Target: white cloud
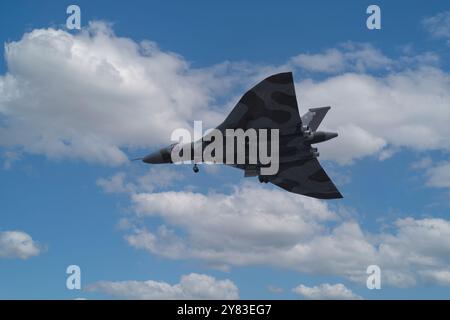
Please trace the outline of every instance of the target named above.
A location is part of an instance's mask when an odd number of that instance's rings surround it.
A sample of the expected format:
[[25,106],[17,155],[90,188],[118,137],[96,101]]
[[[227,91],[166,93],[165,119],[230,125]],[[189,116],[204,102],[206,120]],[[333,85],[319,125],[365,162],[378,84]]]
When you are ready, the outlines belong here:
[[[450,221],[442,219],[419,219],[409,218],[397,220],[394,224],[392,233],[371,233],[364,231],[356,221],[341,218],[324,202],[309,198],[301,197],[276,189],[267,189],[251,184],[246,184],[235,189],[231,194],[215,193],[204,194],[184,191],[176,192],[143,193],[132,196],[136,216],[144,221],[125,236],[131,246],[172,259],[198,259],[209,265],[230,266],[269,265],[311,274],[337,275],[362,284],[366,283],[366,267],[375,264],[381,266],[384,284],[402,287],[413,286],[420,282],[419,273],[430,268],[441,268],[450,262],[450,246],[446,240],[450,235]],[[148,230],[145,226],[145,217],[161,217],[164,223],[155,230]]]
[[428,168],[426,172],[427,180],[426,184],[431,187],[444,188],[450,188],[450,162],[445,162],[447,163],[441,163],[434,166]]
[[3,169],[8,170],[10,170],[12,167],[13,163],[19,160],[20,158],[20,153],[19,153],[12,151],[6,150],[8,151],[5,151],[3,156],[4,160],[3,165]]
[[125,182],[126,177],[126,173],[122,172],[120,172],[115,174],[109,178],[101,178],[97,179],[97,185],[102,188],[104,192],[109,193],[125,193],[132,192],[135,190],[135,186],[133,183],[129,182]]
[[418,160],[411,163],[410,168],[414,170],[419,170],[422,174],[425,180],[425,184],[427,187],[440,188],[450,188],[450,162],[447,161],[435,162],[433,160],[430,156],[425,156]]
[[33,256],[37,256],[41,253],[42,249],[39,244],[34,241],[30,235],[22,231],[2,231],[0,234],[0,258],[14,258],[27,259]]
[[[243,262],[254,259],[259,259],[259,254],[255,254],[252,250],[264,252],[267,246],[273,246],[270,250],[292,245],[312,235],[323,228],[318,222],[323,221],[336,220],[337,216],[329,210],[326,204],[315,199],[301,197],[282,191],[273,191],[268,189],[256,188],[251,184],[236,189],[229,195],[211,192],[207,195],[184,191],[178,192],[144,193],[133,195],[133,203],[138,216],[142,217],[153,216],[162,216],[170,225],[186,229],[190,240],[196,247],[189,249],[184,247],[184,243],[166,227],[161,227],[158,231],[158,236],[152,235],[144,230],[140,230],[126,239],[135,246],[144,245],[149,249],[157,251],[164,255],[174,257],[187,254],[197,255],[204,258],[219,262],[223,259],[228,263],[227,255],[234,256],[237,250],[243,250],[238,255],[236,263]],[[242,243],[247,244],[248,248],[242,247]],[[232,251],[223,250],[224,246]],[[159,236],[164,240],[161,244]]]
[[435,284],[443,286],[450,286],[450,268],[445,268],[447,269],[427,270],[423,271],[420,273],[424,280],[429,283],[431,284]]
[[346,43],[339,49],[327,49],[324,53],[314,54],[300,54],[290,59],[290,63],[294,66],[312,72],[335,73],[353,71],[362,72],[373,69],[388,69],[393,63],[393,61],[384,55],[370,44]]
[[446,39],[450,45],[450,11],[446,11],[437,14],[433,16],[426,18],[422,21],[425,28],[433,37]]
[[[54,158],[61,157],[113,164],[123,163],[127,158],[120,147],[144,147],[168,142],[172,129],[181,127],[190,128],[192,121],[201,115],[203,121],[217,123],[222,119],[210,108],[215,96],[214,91],[219,89],[213,74],[219,68],[206,70],[192,69],[181,56],[160,50],[155,43],[147,41],[137,43],[132,40],[115,36],[110,28],[103,23],[95,22],[76,36],[62,30],[48,29],[37,29],[25,34],[20,41],[6,43],[5,56],[8,72],[0,78],[0,115],[3,119],[0,129],[0,145],[7,146],[20,145],[27,152],[38,153]],[[222,91],[226,90],[228,78],[223,76],[224,84]]]
[[125,172],[119,172],[108,178],[99,178],[96,182],[98,186],[102,188],[105,193],[125,193],[148,192],[167,187],[172,186],[175,181],[179,181],[184,179],[184,175],[180,172],[170,169],[162,167],[152,167],[144,174],[127,175]]
[[151,280],[147,281],[119,281],[115,282],[107,281],[100,281],[87,286],[87,291],[95,291],[102,292],[115,297],[127,299],[239,299],[239,291],[235,284],[230,280],[218,280],[211,276],[200,274],[192,273],[181,277],[180,283],[173,285],[163,282],[159,282]]
[[294,292],[302,296],[307,299],[320,300],[358,300],[363,298],[355,294],[349,289],[340,283],[336,284],[331,284],[325,283],[318,286],[309,287],[304,285],[300,285],[293,289],[293,293]]
[[162,167],[153,167],[145,174],[137,177],[136,182],[138,190],[142,190],[146,192],[152,191],[158,189],[165,188],[173,185],[174,183],[179,182],[185,178],[184,174],[174,169],[170,169]]
[[398,150],[399,149],[395,148],[391,147],[392,148],[384,148],[379,154],[378,158],[380,161],[384,161],[392,157]]
[[[311,106],[331,105],[332,109],[322,124],[323,129],[336,130],[340,137],[320,146],[321,157],[346,164],[363,157],[375,155],[382,159],[392,150],[403,147],[415,150],[449,149],[450,121],[450,74],[438,68],[439,56],[429,52],[415,54],[407,53],[395,59],[388,57],[369,44],[347,43],[320,53],[299,54],[280,66],[258,65],[247,63],[225,62],[202,69],[193,69],[182,56],[159,49],[155,43],[146,41],[140,43],[114,35],[112,29],[103,23],[95,22],[79,34],[73,35],[62,30],[38,29],[24,35],[21,40],[6,44],[5,51],[8,72],[0,78],[0,145],[53,158],[80,159],[114,165],[126,162],[125,148],[153,147],[168,142],[172,130],[179,127],[190,128],[195,119],[204,120],[206,129],[221,122],[229,109],[247,88],[272,72],[293,70],[296,76],[296,85],[301,114]],[[313,80],[316,73],[327,73],[327,77],[320,80]],[[230,97],[224,107],[215,105],[225,97]],[[304,70],[311,72],[307,78],[301,79]],[[378,75],[369,75],[370,71],[376,71]]]
[[419,170],[420,169],[426,169],[431,167],[432,165],[432,161],[431,157],[427,156],[415,161],[410,165],[411,169]]
[[325,53],[321,54],[301,54],[295,57],[293,57],[291,63],[302,68],[306,70],[318,72],[324,72],[331,73],[338,72],[344,70],[345,65],[345,61],[344,54],[340,51],[336,49],[328,49]]
[[[379,153],[380,155],[383,153],[383,149],[387,144],[385,140],[353,124],[351,124],[344,126],[339,126],[336,130],[339,134],[340,141],[335,140],[331,143],[325,144],[320,146],[321,153],[325,156],[321,158],[334,160],[343,164],[347,164],[357,159],[374,154]],[[334,144],[336,141],[337,145]]]
[[435,149],[450,150],[450,142],[447,138],[450,134],[450,111],[448,107],[450,102],[450,75],[434,67],[420,66],[416,69],[396,71],[391,72],[384,76],[375,77],[364,74],[348,73],[327,78],[321,81],[303,80],[296,84],[300,103],[304,106],[316,106],[331,105],[332,107],[322,125],[323,129],[336,131],[340,134],[338,138],[319,146],[323,158],[335,160],[341,163],[349,163],[355,159],[373,154],[378,154],[383,151],[385,147],[393,148],[405,147],[414,150],[431,150]]
[[284,292],[284,289],[280,287],[272,285],[268,285],[270,286],[267,286],[268,291],[275,294],[280,294]]

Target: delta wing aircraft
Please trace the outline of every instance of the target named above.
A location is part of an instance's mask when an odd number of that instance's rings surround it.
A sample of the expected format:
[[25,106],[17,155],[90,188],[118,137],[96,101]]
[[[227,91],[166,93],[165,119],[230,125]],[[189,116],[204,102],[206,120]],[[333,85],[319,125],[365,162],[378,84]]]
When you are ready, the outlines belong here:
[[[322,167],[317,159],[319,155],[318,149],[311,145],[337,137],[338,133],[317,131],[319,125],[331,107],[310,108],[308,112],[300,117],[296,97],[292,72],[275,74],[265,79],[244,94],[228,116],[214,131],[225,136],[219,145],[224,147],[220,156],[217,149],[212,151],[213,162],[226,164],[244,170],[244,177],[250,177],[257,176],[262,183],[271,183],[291,192],[311,197],[323,199],[333,199],[343,197]],[[216,134],[212,139],[212,134],[208,133],[196,141],[183,144],[179,143],[172,144],[142,158],[143,162],[151,164],[174,163],[173,157],[174,153],[182,156],[184,152],[188,159],[194,163],[193,172],[199,172],[197,163],[205,162],[205,158],[196,156],[198,150],[203,151],[211,148],[211,144],[218,139]],[[225,157],[231,153],[225,148],[230,140],[229,132],[247,132],[251,129],[265,133],[267,138],[267,131],[277,131],[266,140],[259,137],[254,142],[250,139],[238,140],[237,144],[233,144],[231,160]],[[253,147],[261,149],[260,143],[268,140],[268,150],[277,155],[276,164],[277,171],[268,173],[268,163],[263,161],[260,153],[253,158],[250,154]],[[239,146],[245,147],[245,154],[244,161],[239,162]],[[273,144],[276,139],[278,144],[276,149]],[[246,139],[252,135],[245,135]]]

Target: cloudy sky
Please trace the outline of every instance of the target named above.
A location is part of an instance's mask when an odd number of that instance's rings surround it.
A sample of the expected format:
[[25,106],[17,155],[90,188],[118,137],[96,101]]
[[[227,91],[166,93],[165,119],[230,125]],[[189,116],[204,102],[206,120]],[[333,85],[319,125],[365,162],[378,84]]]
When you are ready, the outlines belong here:
[[[209,1],[158,3],[139,1],[80,1],[82,30],[69,30],[65,27],[67,2],[39,1],[11,1],[0,4],[0,39],[2,43],[0,70],[0,298],[50,298],[235,299],[240,298],[313,299],[450,298],[450,6],[441,0],[420,4],[380,1],[382,30],[367,30],[366,23],[368,1],[319,1],[305,5],[293,0],[278,4],[231,1],[213,4]],[[333,106],[320,128],[340,133],[338,138],[319,146],[321,163],[343,193],[345,199],[324,201],[292,194],[250,178],[243,179],[243,172],[224,166],[201,166],[199,174],[193,174],[191,166],[151,166],[129,161],[170,143],[170,133],[177,128],[192,128],[194,120],[203,120],[206,129],[219,124],[245,91],[266,76],[279,71],[293,71],[301,115],[311,106]],[[82,290],[66,289],[66,267],[74,264],[81,267]],[[368,290],[366,267],[376,264],[381,268],[381,290]]]

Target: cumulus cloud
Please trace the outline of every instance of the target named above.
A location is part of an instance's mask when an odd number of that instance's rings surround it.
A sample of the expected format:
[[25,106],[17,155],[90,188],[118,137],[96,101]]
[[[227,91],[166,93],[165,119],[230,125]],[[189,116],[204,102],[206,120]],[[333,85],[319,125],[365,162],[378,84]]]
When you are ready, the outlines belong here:
[[450,11],[446,11],[437,14],[433,16],[425,18],[422,22],[425,28],[433,37],[438,38],[447,39],[448,44],[450,44]]
[[125,193],[148,192],[167,187],[172,186],[173,182],[184,180],[184,175],[180,172],[170,169],[162,167],[157,168],[153,167],[145,173],[138,175],[128,174],[124,172],[119,172],[107,178],[99,178],[96,182],[99,187],[101,187],[104,192],[109,193]]
[[124,172],[119,172],[108,178],[101,178],[97,179],[97,185],[102,188],[104,192],[109,193],[124,193],[133,192],[135,189],[135,185],[129,182],[125,182],[126,177],[126,173]]
[[428,168],[426,172],[427,180],[427,185],[431,187],[444,188],[450,188],[450,162],[444,162],[446,163],[441,163],[434,166]]
[[331,284],[325,283],[318,286],[309,287],[302,284],[293,289],[293,292],[298,294],[302,296],[307,299],[320,300],[358,300],[362,298],[354,293],[344,285],[340,283],[336,284]]
[[274,294],[280,294],[284,292],[284,289],[280,287],[272,285],[268,285],[270,286],[267,286],[268,291]]
[[87,286],[86,290],[100,292],[123,299],[239,299],[239,291],[235,284],[230,280],[218,280],[211,276],[202,274],[190,273],[192,274],[182,276],[178,284],[172,285],[165,282],[160,282],[151,280],[145,281],[119,281],[115,282],[107,281],[100,281]]
[[450,286],[450,270],[449,268],[445,268],[443,269],[431,270],[427,270],[423,271],[420,273],[422,277],[427,283],[439,285],[444,286]]
[[[231,194],[211,192],[207,194],[183,191],[175,192],[142,193],[133,195],[132,200],[136,216],[142,220],[140,225],[132,229],[125,237],[130,246],[172,259],[199,259],[212,266],[268,265],[295,270],[310,274],[337,275],[361,284],[366,283],[366,267],[373,264],[379,265],[382,270],[384,284],[400,287],[414,286],[421,281],[420,271],[444,268],[450,261],[450,247],[446,240],[450,235],[450,221],[442,219],[422,219],[408,218],[396,220],[390,233],[372,233],[364,231],[357,221],[342,218],[324,202],[309,198],[296,196],[277,189],[265,189],[256,185],[246,184],[238,187]],[[161,217],[164,222],[153,231],[145,227],[145,220],[150,217]],[[413,239],[421,239],[420,243]]]
[[353,160],[372,154],[379,154],[384,147],[407,148],[411,150],[430,150],[435,149],[450,150],[450,142],[447,138],[450,134],[450,128],[448,124],[450,120],[449,104],[450,98],[450,78],[448,74],[434,67],[424,66],[414,70],[404,70],[391,72],[384,76],[376,77],[365,74],[347,73],[327,78],[319,81],[307,80],[300,81],[297,85],[297,89],[301,103],[306,106],[323,105],[332,105],[332,109],[328,114],[322,125],[324,129],[339,131],[340,136],[331,143],[325,143],[320,146],[321,153],[324,157],[343,163],[349,163]]
[[290,63],[294,66],[311,72],[334,73],[353,71],[363,72],[368,70],[387,69],[393,64],[394,61],[384,55],[370,44],[350,43],[342,44],[340,49],[333,48],[327,50],[323,53],[311,54],[300,54],[290,59]]
[[432,161],[431,157],[427,156],[411,163],[410,168],[415,170],[426,169],[432,166]]
[[40,254],[42,250],[41,246],[36,242],[34,241],[30,235],[22,231],[2,231],[0,234],[0,258],[14,258],[27,259],[31,257],[36,256]]
[[[52,29],[37,29],[23,35],[22,39],[5,44],[7,71],[0,79],[0,146],[17,149],[21,152],[43,154],[51,158],[79,159],[113,165],[125,162],[127,157],[124,151],[133,148],[149,148],[167,142],[174,128],[190,128],[194,120],[201,118],[205,123],[205,129],[219,124],[247,88],[272,72],[294,70],[300,110],[303,114],[308,107],[329,105],[333,108],[322,124],[322,128],[337,131],[340,138],[320,146],[322,157],[346,164],[363,157],[375,155],[382,159],[398,148],[408,148],[413,150],[450,149],[449,128],[450,76],[439,68],[439,56],[428,52],[391,58],[369,44],[347,43],[320,53],[302,53],[289,59],[282,65],[258,65],[240,62],[225,62],[202,69],[194,68],[180,55],[160,49],[154,42],[146,41],[138,43],[130,39],[116,36],[108,24],[95,22],[78,34]],[[327,77],[316,78],[317,74]]]
[[435,162],[433,160],[429,155],[411,163],[410,168],[414,170],[419,170],[422,174],[425,180],[425,185],[429,187],[438,188],[450,188],[450,162],[447,161]]
[[[291,246],[301,240],[309,237],[323,229],[319,222],[338,219],[337,215],[329,210],[326,204],[315,199],[299,197],[295,195],[281,191],[272,191],[268,189],[256,188],[251,184],[240,188],[236,188],[231,194],[213,193],[206,194],[184,191],[176,192],[144,193],[133,195],[132,199],[134,208],[138,216],[142,218],[156,216],[161,216],[172,226],[185,229],[188,234],[187,242],[182,240],[169,228],[162,226],[154,234],[144,230],[137,230],[135,234],[130,235],[126,238],[131,245],[149,250],[170,257],[181,257],[189,255],[219,263],[229,263],[229,259],[235,261],[231,264],[243,264],[265,260],[272,250]],[[185,248],[191,244],[195,246]]]
[[20,154],[16,152],[8,150],[4,152],[3,156],[4,160],[3,165],[3,169],[8,170],[10,170],[12,167],[14,162],[18,161],[20,158]]
[[0,78],[0,115],[2,119],[0,130],[0,145],[7,146],[19,145],[27,152],[42,154],[54,158],[61,157],[113,164],[123,163],[127,158],[121,148],[151,146],[168,141],[171,131],[176,128],[190,128],[194,118],[201,114],[203,120],[207,122],[217,118],[217,113],[210,108],[218,85],[210,70],[193,70],[181,56],[160,50],[155,43],[147,41],[137,43],[130,39],[117,37],[107,24],[95,22],[78,34],[74,35],[62,30],[48,29],[37,29],[23,35],[22,40],[6,43],[5,56],[8,72]]

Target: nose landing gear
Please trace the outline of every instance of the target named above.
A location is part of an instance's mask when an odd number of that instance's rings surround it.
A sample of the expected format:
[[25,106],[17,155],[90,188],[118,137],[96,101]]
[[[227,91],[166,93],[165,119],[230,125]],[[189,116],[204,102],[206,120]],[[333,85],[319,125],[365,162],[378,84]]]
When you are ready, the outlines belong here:
[[195,165],[194,163],[193,170],[196,174],[197,173],[199,172],[199,169],[196,163]]

